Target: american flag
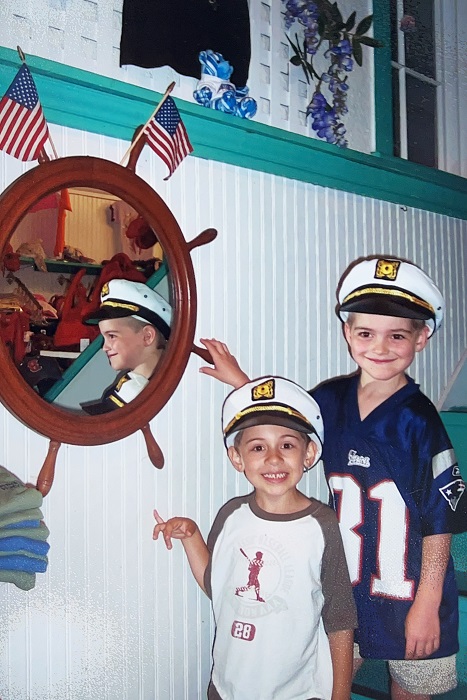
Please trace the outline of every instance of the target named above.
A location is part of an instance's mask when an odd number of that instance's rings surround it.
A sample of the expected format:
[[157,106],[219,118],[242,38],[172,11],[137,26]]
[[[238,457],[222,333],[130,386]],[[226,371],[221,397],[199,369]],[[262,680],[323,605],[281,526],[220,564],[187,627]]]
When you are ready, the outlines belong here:
[[150,146],[161,158],[166,164],[169,169],[169,175],[163,179],[167,180],[173,173],[182,160],[193,150],[183,123],[178,110],[173,99],[169,95],[166,99],[159,110],[143,131]]
[[42,148],[49,135],[48,127],[43,114],[38,95],[32,76],[27,66],[23,64],[17,74],[0,103],[0,149],[23,161],[36,160]]

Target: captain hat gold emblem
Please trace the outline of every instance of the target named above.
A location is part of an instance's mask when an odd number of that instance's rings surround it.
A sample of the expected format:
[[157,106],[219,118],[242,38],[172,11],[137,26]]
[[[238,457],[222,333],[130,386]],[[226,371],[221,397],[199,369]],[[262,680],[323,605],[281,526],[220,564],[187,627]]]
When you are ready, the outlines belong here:
[[401,261],[397,260],[385,260],[379,259],[377,262],[375,274],[375,278],[378,279],[396,280]]
[[258,401],[264,399],[274,399],[274,380],[269,380],[253,387],[252,392],[252,401]]

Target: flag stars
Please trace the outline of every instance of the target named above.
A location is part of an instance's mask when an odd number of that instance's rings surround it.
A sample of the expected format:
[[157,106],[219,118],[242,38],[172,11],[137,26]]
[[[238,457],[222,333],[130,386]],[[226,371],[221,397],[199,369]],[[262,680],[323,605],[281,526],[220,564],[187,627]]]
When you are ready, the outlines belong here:
[[160,112],[158,120],[161,125],[172,137],[174,135],[178,125],[180,121],[180,116],[178,111],[174,104],[169,103],[167,109]]
[[38,96],[37,91],[25,65],[20,70],[15,83],[10,88],[6,95],[31,111],[35,106],[38,100]]

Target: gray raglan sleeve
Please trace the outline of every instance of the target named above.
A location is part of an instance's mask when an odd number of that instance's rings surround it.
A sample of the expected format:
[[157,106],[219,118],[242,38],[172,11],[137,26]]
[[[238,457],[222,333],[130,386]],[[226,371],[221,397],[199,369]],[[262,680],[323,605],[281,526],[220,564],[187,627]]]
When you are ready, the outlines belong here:
[[325,542],[321,570],[321,579],[324,602],[322,614],[326,634],[342,630],[354,629],[358,626],[356,609],[346,560],[341,536],[335,511],[321,503],[319,509],[313,514],[321,526]]
[[245,502],[252,498],[252,494],[248,494],[247,496],[235,497],[222,506],[217,515],[210,530],[207,541],[207,546],[209,554],[208,563],[204,575],[204,584],[205,590],[209,598],[212,599],[211,573],[212,573],[212,557],[215,544],[223,528],[225,523],[229,516]]

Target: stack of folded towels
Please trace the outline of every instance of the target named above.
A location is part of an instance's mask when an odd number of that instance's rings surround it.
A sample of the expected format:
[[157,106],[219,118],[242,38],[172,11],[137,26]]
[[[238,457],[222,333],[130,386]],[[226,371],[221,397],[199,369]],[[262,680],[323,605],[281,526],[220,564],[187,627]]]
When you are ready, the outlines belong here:
[[42,521],[43,515],[40,509],[43,499],[42,495],[36,488],[28,487],[16,476],[0,465],[0,582],[8,582],[13,583],[22,590],[30,590],[35,586],[36,574],[45,572],[48,564],[47,553],[50,546],[46,541],[50,531]]

